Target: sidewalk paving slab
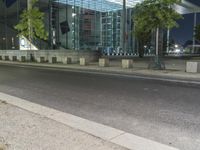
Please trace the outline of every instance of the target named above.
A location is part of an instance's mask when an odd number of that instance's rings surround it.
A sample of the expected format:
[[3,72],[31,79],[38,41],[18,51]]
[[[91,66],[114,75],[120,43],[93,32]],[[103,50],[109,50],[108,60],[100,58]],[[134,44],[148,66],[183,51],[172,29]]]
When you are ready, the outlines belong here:
[[[36,139],[41,138],[39,142],[41,142],[44,137],[48,136],[49,132],[55,138],[50,140],[55,140],[64,138],[66,133],[67,138],[70,138],[67,136],[73,137],[72,141],[85,142],[94,143],[90,146],[94,149],[94,148],[98,144],[92,145],[96,142],[91,139],[87,140],[86,136],[86,141],[82,140],[82,136],[76,133],[70,131],[75,131],[77,129],[95,137],[98,137],[101,143],[107,141],[108,144],[114,143],[120,146],[119,149],[123,147],[132,150],[177,150],[179,149],[167,145],[131,134],[118,129],[113,128],[105,125],[90,121],[86,119],[66,113],[47,107],[34,103],[30,102],[26,100],[9,95],[0,92],[0,99],[3,100],[3,104],[9,103],[15,106],[22,111],[21,109],[31,112],[34,115],[30,116],[23,116],[24,111],[21,115],[19,110],[17,113],[16,109],[13,113],[11,113],[13,109],[9,109],[9,106],[5,107],[3,112],[1,113],[2,109],[0,107],[0,120],[3,120],[0,123],[0,129],[7,129],[5,132],[3,137],[7,137],[6,136],[9,132],[11,137],[11,135],[15,135],[14,139],[18,139],[18,135],[23,136],[17,140],[26,140],[27,135],[29,139],[28,141],[34,141],[36,137]],[[74,130],[65,129],[61,127],[58,128],[64,131],[69,131],[62,135],[61,131],[57,131],[57,129],[55,133],[50,132],[52,127],[57,128],[59,124],[65,125],[69,128],[74,129]],[[106,144],[102,144],[104,145],[97,146],[103,149],[108,150],[113,148]],[[32,124],[32,122],[38,122],[41,124]],[[33,118],[36,113],[39,117]],[[13,127],[13,124],[21,124],[19,125]],[[48,118],[52,121],[54,120],[54,122],[48,121],[47,118]],[[0,130],[0,136],[2,136],[2,131]],[[87,150],[90,150],[90,147],[86,147]],[[32,132],[33,129],[37,129],[36,131]],[[85,147],[81,148],[81,150],[84,150]],[[74,148],[70,146],[70,150]],[[103,146],[109,146],[106,148]],[[14,133],[12,132],[14,128]],[[79,144],[78,142],[74,144]],[[40,127],[38,130],[38,126]],[[23,127],[22,129],[19,127]],[[10,130],[12,131],[10,134]],[[30,139],[32,137],[34,139]],[[38,143],[41,145],[42,143]],[[8,121],[13,120],[10,122]],[[31,137],[28,136],[31,135]],[[75,138],[78,137],[78,139]],[[85,143],[82,144],[85,145]],[[79,150],[79,148],[76,149]]]
[[95,150],[126,150],[126,148],[121,147],[117,145],[106,141],[86,133],[63,124],[39,115],[30,112],[15,106],[8,104],[4,102],[0,101],[0,150]]

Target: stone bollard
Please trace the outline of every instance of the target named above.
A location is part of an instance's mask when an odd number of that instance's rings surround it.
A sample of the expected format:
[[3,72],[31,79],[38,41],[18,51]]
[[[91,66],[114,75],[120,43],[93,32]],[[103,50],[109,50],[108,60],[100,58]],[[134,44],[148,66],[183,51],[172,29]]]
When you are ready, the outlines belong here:
[[200,61],[187,61],[186,64],[186,72],[191,73],[200,73]]
[[80,64],[81,66],[85,66],[88,65],[88,62],[86,58],[80,58]]
[[69,57],[64,57],[62,60],[63,64],[71,64],[72,63],[72,59]]
[[48,62],[51,63],[57,63],[57,57],[51,57],[50,61]]
[[109,65],[109,59],[107,58],[100,58],[99,61],[99,66],[102,67],[108,67]]
[[5,61],[9,61],[9,56],[6,56],[4,57]]
[[133,66],[133,60],[131,59],[122,59],[122,68],[126,69],[134,67]]
[[21,62],[25,62],[26,60],[26,56],[21,56],[20,60]]
[[39,59],[39,63],[44,63],[45,61],[45,57],[40,57]]
[[12,61],[17,61],[17,56],[12,56]]

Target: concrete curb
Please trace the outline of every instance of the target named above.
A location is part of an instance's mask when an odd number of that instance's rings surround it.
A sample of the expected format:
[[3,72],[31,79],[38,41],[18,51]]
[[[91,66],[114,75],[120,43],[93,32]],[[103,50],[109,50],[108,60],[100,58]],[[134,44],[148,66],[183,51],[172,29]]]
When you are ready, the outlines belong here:
[[119,71],[114,69],[106,68],[105,69],[101,67],[97,68],[89,68],[85,66],[79,66],[81,67],[70,65],[47,64],[35,63],[28,63],[14,62],[4,61],[0,61],[0,64],[7,65],[17,66],[20,67],[24,67],[39,68],[57,70],[67,71],[80,72],[84,72],[94,74],[111,75],[128,77],[132,77],[136,78],[154,80],[171,82],[196,84],[200,85],[200,74],[197,74],[198,78],[194,77],[196,75],[191,74],[186,76],[177,74],[169,74],[171,73],[163,74],[165,73],[159,74],[158,72],[144,73],[139,73],[136,71],[127,71],[129,70],[123,71]]
[[122,146],[131,150],[177,150],[179,149],[175,148],[147,139],[131,134],[125,132],[114,128],[97,123],[88,120],[69,114],[50,108],[37,104],[30,102],[26,100],[9,95],[0,92],[0,99],[8,103],[21,108],[30,112],[35,113],[53,120],[79,130],[83,131],[92,135],[103,139],[109,142]]

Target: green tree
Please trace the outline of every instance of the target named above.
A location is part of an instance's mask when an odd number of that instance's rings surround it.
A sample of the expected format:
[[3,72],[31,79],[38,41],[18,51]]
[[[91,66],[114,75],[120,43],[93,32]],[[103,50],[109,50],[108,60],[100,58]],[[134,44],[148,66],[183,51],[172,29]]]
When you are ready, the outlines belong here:
[[149,45],[151,38],[151,32],[150,31],[140,30],[142,31],[138,30],[135,30],[134,35],[135,33],[135,36],[138,40],[138,45],[139,53],[139,57],[141,57],[141,59],[144,55],[144,47],[145,45]]
[[[139,43],[145,44],[149,38],[152,34],[151,35],[152,32],[157,33],[156,36],[157,37],[156,44],[156,55],[158,55],[158,44],[159,30],[164,29],[170,29],[174,27],[178,27],[177,20],[182,18],[182,16],[173,9],[173,7],[176,3],[177,4],[181,3],[181,0],[144,0],[143,2],[136,5],[134,9],[134,14],[133,18],[135,27],[134,33],[136,37],[139,41],[143,41]],[[145,35],[147,36],[142,36]]]
[[18,30],[19,34],[19,36],[24,36],[29,39],[29,40],[32,44],[32,40],[37,39],[47,40],[48,34],[45,29],[44,18],[44,13],[40,11],[36,4],[39,1],[37,0],[28,0],[28,7],[25,11],[24,9],[21,15],[20,14],[20,19],[19,23],[15,26],[15,29]]

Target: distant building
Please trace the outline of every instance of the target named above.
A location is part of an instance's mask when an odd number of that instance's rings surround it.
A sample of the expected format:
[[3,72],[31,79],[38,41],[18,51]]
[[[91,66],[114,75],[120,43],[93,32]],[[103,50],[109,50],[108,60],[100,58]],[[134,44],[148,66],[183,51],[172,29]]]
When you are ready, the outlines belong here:
[[[126,0],[126,10],[123,10],[123,1],[116,0],[46,0],[39,0],[38,6],[45,14],[45,21],[46,29],[49,33],[48,41],[37,40],[32,43],[34,45],[39,49],[44,49],[89,50],[99,50],[105,53],[120,54],[118,53],[131,54],[137,54],[137,41],[134,37],[131,31],[134,29],[134,24],[132,18],[133,13],[133,9],[132,9],[139,0]],[[21,13],[27,6],[27,0],[0,0],[0,50],[16,50],[20,49],[20,44],[19,39],[17,36],[17,31],[13,28],[18,22],[20,18],[19,17]],[[190,13],[200,9],[197,6],[185,1],[180,5],[174,7],[180,14]],[[154,44],[152,44],[151,48],[146,50],[147,54],[154,53]],[[163,33],[160,39],[161,47],[165,41],[163,40],[167,35]],[[123,16],[123,11],[127,12],[126,13],[125,22]],[[152,43],[156,42],[153,38]],[[163,51],[167,51],[164,48]]]

